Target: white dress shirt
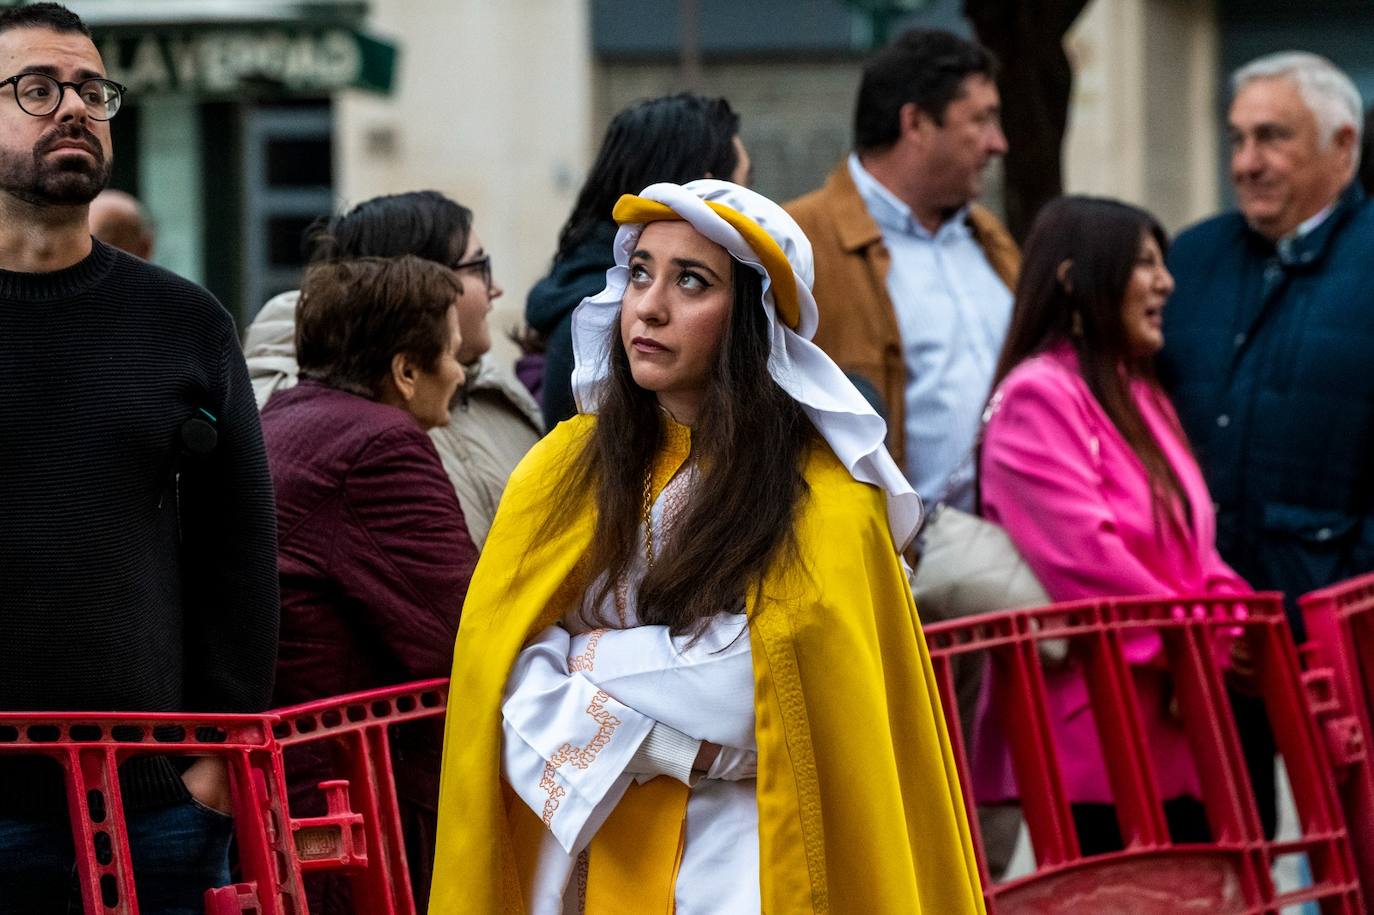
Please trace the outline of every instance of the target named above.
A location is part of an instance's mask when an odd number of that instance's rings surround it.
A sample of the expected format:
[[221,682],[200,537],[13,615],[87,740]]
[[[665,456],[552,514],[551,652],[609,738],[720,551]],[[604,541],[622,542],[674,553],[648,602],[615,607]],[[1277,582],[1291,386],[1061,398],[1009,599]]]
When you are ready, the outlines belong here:
[[971,511],[974,499],[972,449],[1011,315],[1012,295],[987,260],[967,221],[967,208],[959,211],[931,234],[902,202],[864,169],[855,153],[847,160],[850,173],[867,209],[879,227],[891,259],[886,286],[896,314],[907,373],[905,396],[905,473],[928,505],[943,502]]

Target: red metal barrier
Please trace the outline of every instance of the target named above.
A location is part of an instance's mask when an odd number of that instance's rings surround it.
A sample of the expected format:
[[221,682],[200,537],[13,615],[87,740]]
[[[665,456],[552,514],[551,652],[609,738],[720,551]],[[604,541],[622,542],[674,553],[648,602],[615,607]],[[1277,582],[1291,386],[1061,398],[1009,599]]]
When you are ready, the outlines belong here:
[[[1033,875],[993,885],[980,861],[991,915],[1112,912],[1145,915],[1204,912],[1208,915],[1269,915],[1304,901],[1318,901],[1324,915],[1357,915],[1366,911],[1345,821],[1335,789],[1334,769],[1320,726],[1310,714],[1298,658],[1277,594],[1240,599],[1110,600],[1080,602],[934,624],[925,629],[969,810],[974,809],[968,754],[956,712],[950,660],[969,651],[987,651],[994,680],[991,706],[1006,734],[1037,865]],[[1068,639],[1072,658],[1085,677],[1104,754],[1126,850],[1085,859],[1081,853],[1051,729],[1044,672],[1036,644],[1047,639]],[[1176,845],[1170,840],[1151,756],[1146,747],[1133,675],[1123,653],[1123,637],[1146,628],[1160,632],[1188,742],[1201,777],[1204,804],[1213,841],[1205,845]],[[1291,780],[1302,837],[1286,844],[1264,839],[1215,649],[1218,637],[1242,630],[1257,648],[1262,697]],[[1314,875],[1314,886],[1279,895],[1270,874],[1277,858],[1306,853]]]
[[232,715],[41,713],[0,713],[0,758],[36,754],[54,759],[64,772],[77,869],[85,911],[89,915],[137,915],[138,909],[117,766],[135,755],[212,756],[224,759],[228,768],[242,883],[206,892],[208,915],[253,912],[262,915],[304,915],[300,882],[290,864],[290,844],[278,747],[272,733],[272,716]]
[[[335,870],[350,876],[356,912],[374,915],[415,915],[392,766],[389,727],[414,721],[443,718],[448,681],[436,679],[322,700],[263,715],[32,713],[0,714],[0,755],[40,755],[54,759],[64,772],[79,881],[86,915],[138,915],[135,884],[117,768],[134,755],[215,756],[227,761],[241,883],[206,891],[206,915],[308,915],[302,875]],[[340,746],[345,777],[320,783],[328,808],[324,816],[293,818],[288,809],[282,748],[327,741]]]
[[444,717],[448,680],[435,679],[321,700],[276,711],[275,737],[282,748],[324,742],[336,744],[344,769],[340,778],[322,783],[329,809],[325,816],[290,820],[292,867],[303,874],[333,871],[349,875],[356,912],[372,915],[415,915],[392,764],[389,729],[394,725]]
[[[1302,602],[1310,636],[1304,673],[1277,595],[1224,599],[1086,601],[935,624],[925,628],[967,803],[974,810],[969,758],[956,710],[950,660],[964,653],[986,651],[995,680],[992,702],[1007,736],[1038,869],[1027,877],[992,885],[980,860],[990,915],[1081,913],[1275,915],[1285,907],[1316,900],[1325,915],[1365,913],[1360,875],[1374,887],[1374,777],[1362,744],[1374,707],[1374,579],[1373,575],[1309,595]],[[437,679],[317,701],[264,715],[0,714],[0,754],[38,754],[53,758],[64,768],[83,898],[87,915],[134,915],[138,912],[117,775],[117,765],[138,754],[220,756],[229,764],[241,883],[206,892],[207,915],[307,915],[302,875],[332,871],[348,875],[357,911],[377,915],[415,915],[391,758],[390,727],[444,716],[448,682]],[[1125,851],[1086,858],[1082,856],[1052,735],[1039,642],[1062,639],[1084,674],[1110,775]],[[1160,632],[1181,715],[1201,780],[1212,843],[1176,846],[1170,839],[1122,639],[1143,628]],[[1292,842],[1267,841],[1260,826],[1215,649],[1218,636],[1243,631],[1257,648],[1262,695],[1293,789],[1301,836]],[[293,818],[287,808],[282,749],[322,741],[338,746],[342,777],[321,783],[327,810],[323,816]],[[1280,896],[1270,876],[1276,859],[1305,853],[1315,884]]]
[[1368,893],[1374,889],[1374,768],[1369,760],[1365,737],[1374,733],[1374,625],[1374,574],[1369,574],[1308,594],[1299,600],[1309,639],[1304,647],[1309,693],[1313,710],[1324,726],[1327,743],[1338,766],[1337,788],[1350,823],[1360,878]]

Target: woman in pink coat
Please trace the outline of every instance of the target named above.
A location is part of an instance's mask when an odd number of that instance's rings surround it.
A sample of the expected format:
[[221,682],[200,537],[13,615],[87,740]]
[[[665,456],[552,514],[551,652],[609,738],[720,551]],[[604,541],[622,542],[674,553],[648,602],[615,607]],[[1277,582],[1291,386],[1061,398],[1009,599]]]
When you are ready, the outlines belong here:
[[[1004,528],[1054,602],[1094,597],[1248,592],[1248,586],[1217,554],[1212,500],[1171,405],[1155,378],[1152,359],[1162,346],[1161,316],[1174,282],[1164,264],[1165,233],[1151,215],[1112,200],[1068,196],[1049,204],[1037,219],[1027,243],[1009,332],[1000,359],[979,461],[983,515]],[[1102,853],[1122,847],[1107,774],[1081,670],[1071,658],[1064,668],[1046,671],[1056,744],[1084,854]],[[1126,655],[1134,670],[1155,770],[1174,841],[1208,840],[1198,777],[1183,729],[1169,709],[1171,692],[1159,634],[1147,631],[1127,638]],[[1009,756],[993,711],[982,720],[975,759],[975,783],[980,802],[995,803],[1017,797]]]

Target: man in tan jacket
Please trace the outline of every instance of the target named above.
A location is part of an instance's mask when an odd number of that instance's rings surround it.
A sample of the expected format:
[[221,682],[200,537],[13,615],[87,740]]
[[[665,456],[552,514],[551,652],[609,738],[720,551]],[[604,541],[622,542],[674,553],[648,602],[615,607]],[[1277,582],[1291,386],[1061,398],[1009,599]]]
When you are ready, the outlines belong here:
[[[1020,257],[1016,244],[995,216],[975,203],[987,165],[1008,148],[1000,124],[1000,98],[993,80],[996,64],[987,50],[947,32],[912,29],[876,55],[865,65],[855,111],[855,151],[831,173],[823,187],[785,206],[813,243],[819,324],[814,340],[847,372],[870,381],[883,395],[889,424],[888,448],[929,506],[944,502],[971,511],[976,495],[972,450],[1008,323]],[[994,877],[1006,870],[1021,818],[1013,807],[979,811],[985,850]],[[967,658],[955,673],[964,733],[970,734],[984,666]]]
[[848,373],[864,377],[882,393],[889,421],[889,449],[927,503],[946,502],[968,510],[973,504],[971,449],[1006,330],[1019,260],[1018,247],[996,217],[975,203],[987,164],[1006,151],[993,58],[985,49],[948,32],[917,29],[905,33],[866,63],[855,109],[855,149],[819,189],[786,205],[813,243],[820,322],[815,341]]

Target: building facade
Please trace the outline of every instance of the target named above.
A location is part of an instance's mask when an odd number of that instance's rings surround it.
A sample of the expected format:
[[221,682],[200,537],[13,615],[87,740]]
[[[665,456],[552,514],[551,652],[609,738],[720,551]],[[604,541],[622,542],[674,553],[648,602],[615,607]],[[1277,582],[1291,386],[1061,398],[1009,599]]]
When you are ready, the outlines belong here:
[[507,289],[493,318],[499,345],[508,347],[502,332],[519,324],[525,290],[544,272],[588,155],[591,96],[586,0],[537,0],[500,4],[476,0],[374,0],[370,2],[277,2],[273,0],[71,0],[70,6],[90,24],[111,76],[129,87],[125,107],[112,123],[116,154],[112,185],[139,196],[153,217],[158,234],[156,261],[211,288],[243,326],[272,294],[299,285],[307,229],[323,217],[375,195],[422,189],[437,189],[475,210],[478,235],[494,259],[496,280]]
[[[728,96],[740,113],[759,191],[783,200],[816,186],[849,149],[853,101],[862,62],[874,41],[872,20],[842,0],[340,0],[70,0],[93,27],[112,76],[130,87],[128,104],[113,124],[116,148],[114,184],[142,198],[158,225],[157,261],[210,287],[243,323],[275,292],[299,282],[305,227],[339,208],[379,194],[434,187],[469,206],[505,291],[493,320],[499,333],[518,325],[527,289],[546,271],[562,224],[610,116],[634,99],[687,89]],[[1092,0],[1065,40],[1077,76],[1064,152],[1066,190],[1115,196],[1144,205],[1174,231],[1230,202],[1223,131],[1229,70],[1260,53],[1296,46],[1328,55],[1374,95],[1374,49],[1361,39],[1374,17],[1364,0]],[[892,30],[920,24],[969,32],[958,0],[904,0],[920,9],[893,20]],[[695,21],[697,63],[683,68],[683,23]],[[998,206],[1000,177],[994,173],[986,196]]]

